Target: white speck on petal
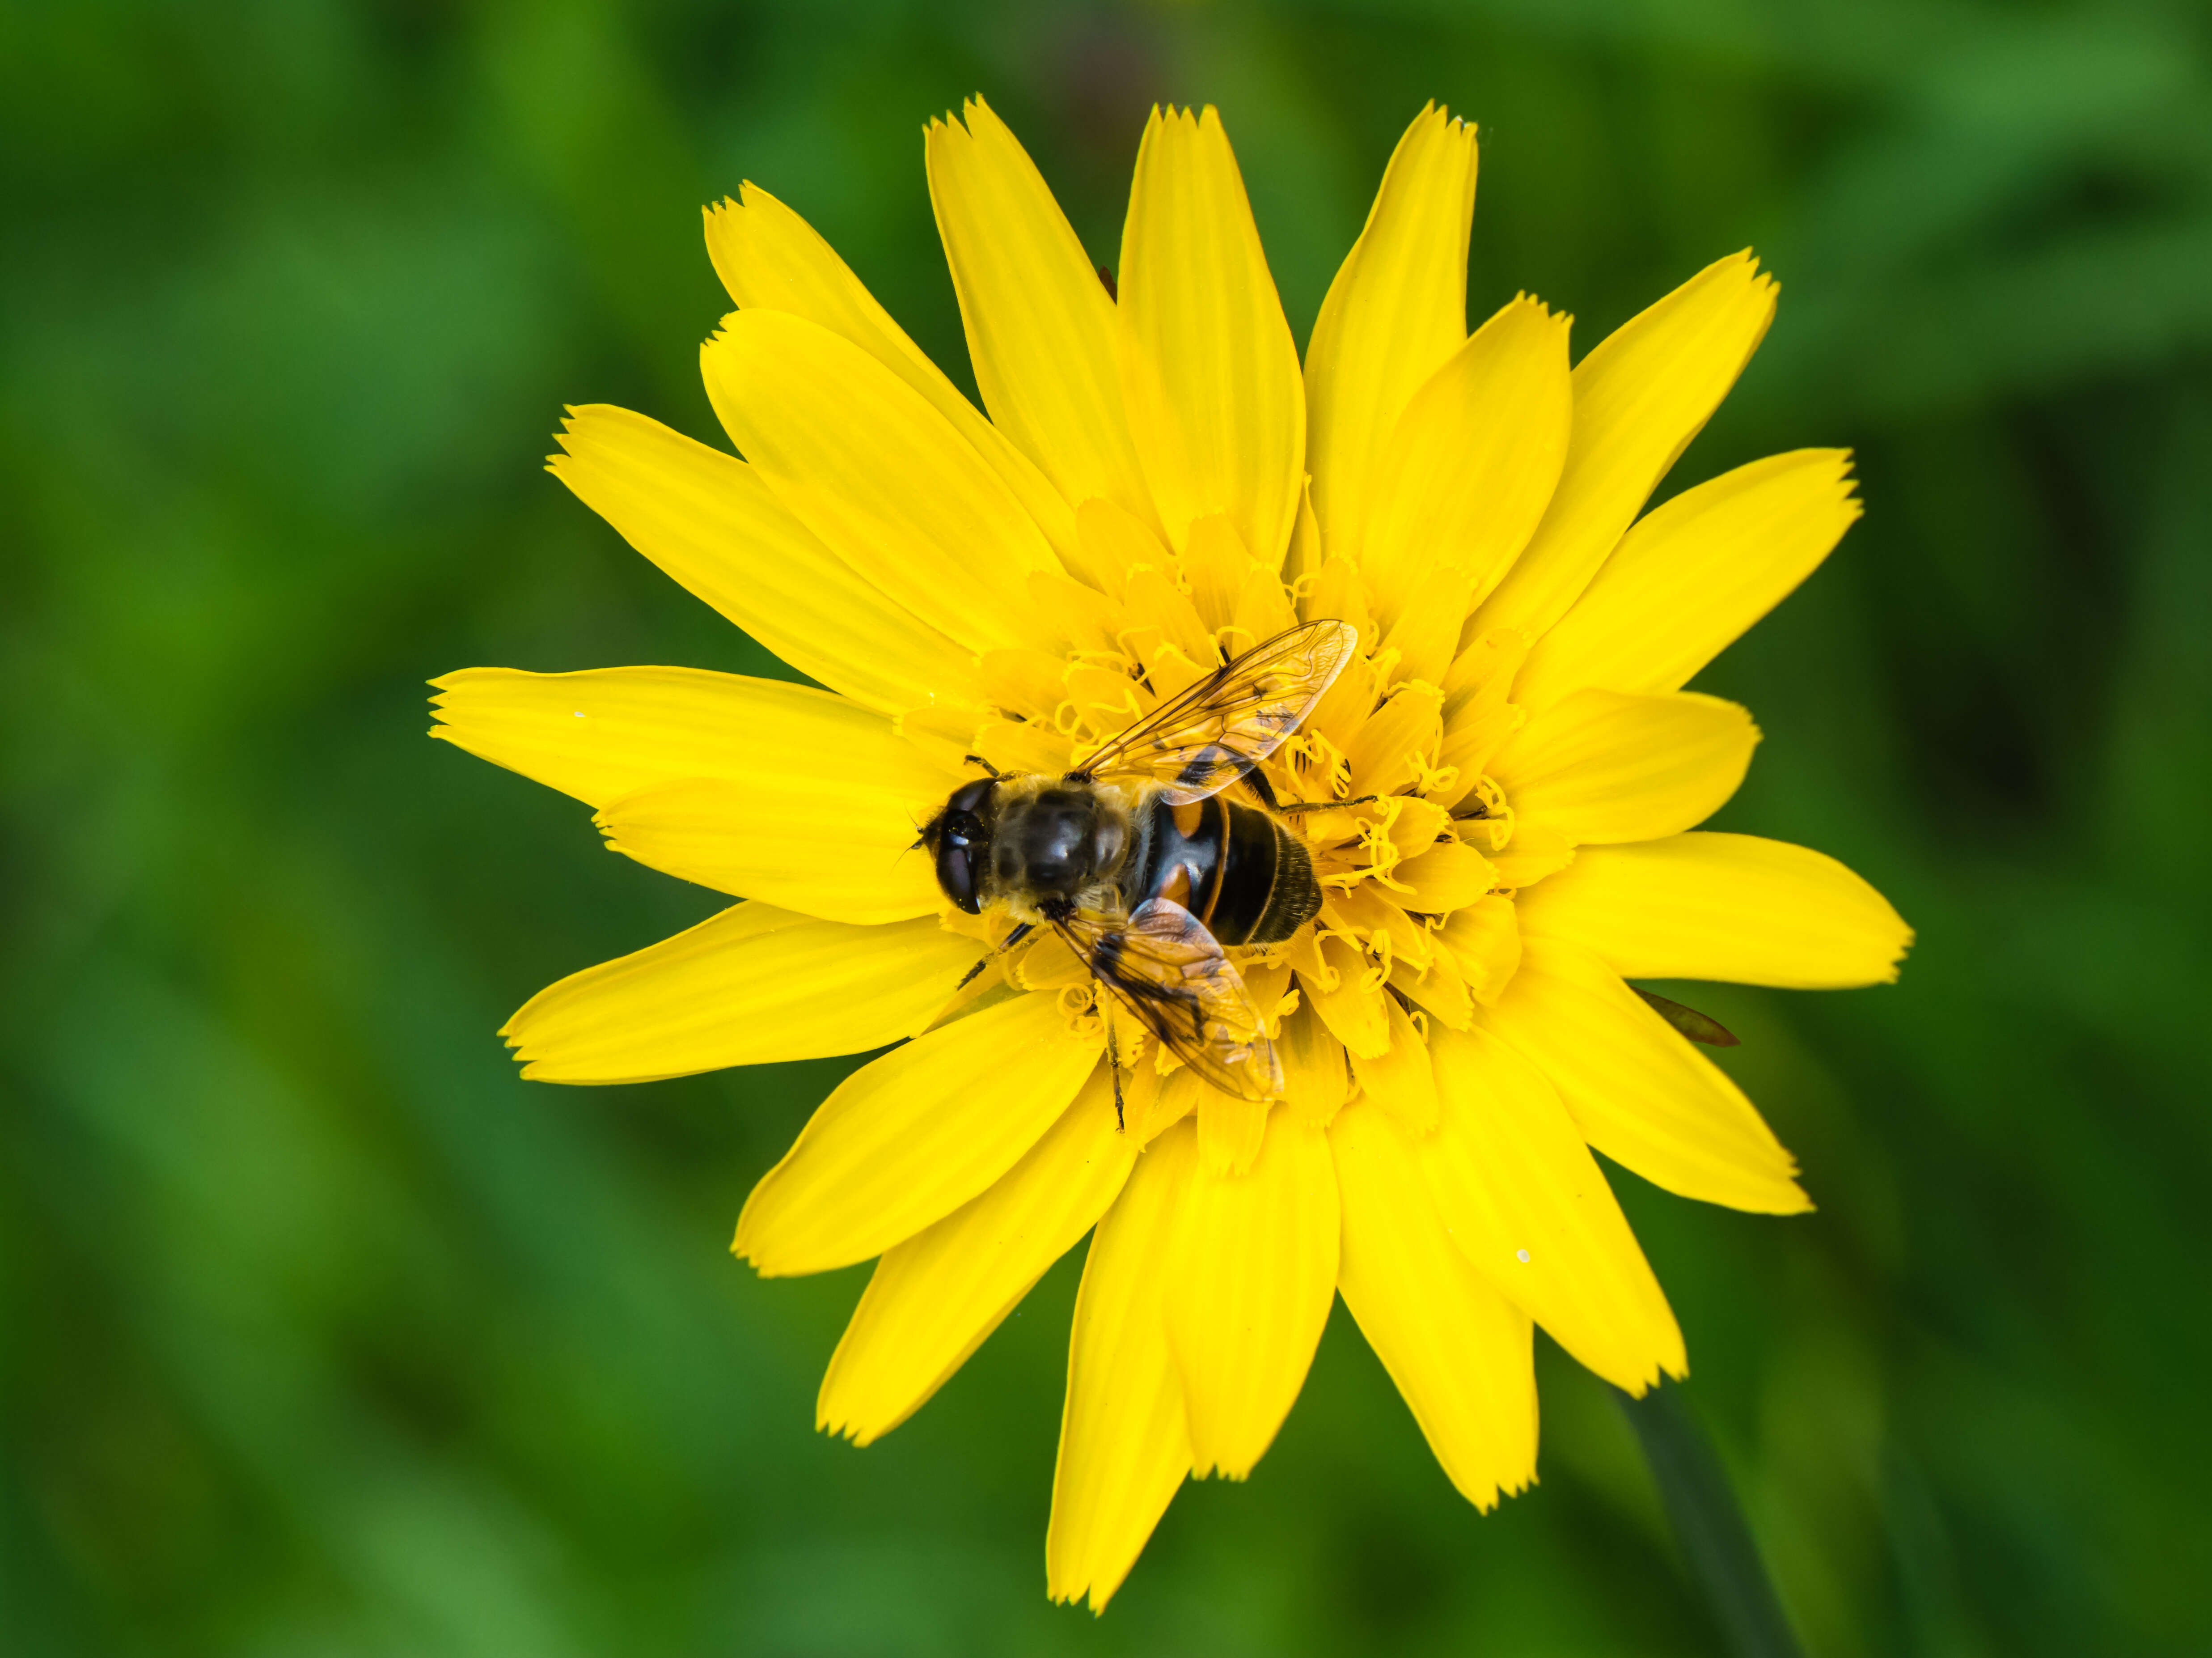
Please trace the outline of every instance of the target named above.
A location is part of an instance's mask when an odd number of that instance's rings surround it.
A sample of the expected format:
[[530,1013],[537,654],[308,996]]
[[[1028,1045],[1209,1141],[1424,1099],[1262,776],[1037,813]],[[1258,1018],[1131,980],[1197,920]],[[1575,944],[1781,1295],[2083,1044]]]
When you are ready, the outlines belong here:
[[1529,1251],[1526,1247],[1516,1249],[1516,1259],[1522,1263],[1528,1263],[1531,1259]]

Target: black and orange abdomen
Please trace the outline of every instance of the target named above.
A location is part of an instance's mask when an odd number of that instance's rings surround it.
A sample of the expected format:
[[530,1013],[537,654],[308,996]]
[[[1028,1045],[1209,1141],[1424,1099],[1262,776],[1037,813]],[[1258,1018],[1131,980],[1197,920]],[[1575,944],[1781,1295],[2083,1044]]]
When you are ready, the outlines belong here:
[[1183,905],[1225,947],[1280,942],[1319,912],[1322,895],[1305,846],[1277,820],[1260,808],[1232,803],[1217,795],[1177,808],[1158,797],[1140,811],[1137,851],[1123,880],[1123,895],[1130,910],[1154,897],[1166,897]]

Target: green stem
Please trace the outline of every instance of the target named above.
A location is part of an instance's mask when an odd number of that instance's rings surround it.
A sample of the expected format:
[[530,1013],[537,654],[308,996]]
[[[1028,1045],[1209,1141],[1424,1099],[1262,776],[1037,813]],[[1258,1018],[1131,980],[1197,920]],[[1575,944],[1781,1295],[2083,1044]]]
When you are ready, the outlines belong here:
[[1640,1442],[1686,1560],[1703,1588],[1736,1658],[1802,1658],[1802,1650],[1758,1551],[1742,1513],[1709,1438],[1682,1403],[1680,1387],[1662,1385],[1638,1399],[1617,1391],[1616,1398]]

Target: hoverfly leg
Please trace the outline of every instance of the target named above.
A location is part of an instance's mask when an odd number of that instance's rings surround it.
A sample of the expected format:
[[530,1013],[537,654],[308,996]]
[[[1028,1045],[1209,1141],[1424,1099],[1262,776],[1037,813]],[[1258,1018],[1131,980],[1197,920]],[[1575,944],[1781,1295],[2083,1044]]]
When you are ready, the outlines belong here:
[[955,994],[964,989],[989,966],[993,960],[1016,947],[1034,930],[1034,923],[1023,923],[1017,925],[994,950],[973,964],[955,987]]
[[1109,1011],[1106,1018],[1107,1048],[1116,1113],[1117,1132],[1126,1132],[1124,1104],[1116,1041],[1112,1017]]
[[1279,806],[1277,809],[1286,815],[1314,811],[1340,809],[1346,809],[1365,804],[1376,802],[1380,797],[1373,794],[1348,800],[1292,802]]
[[1255,764],[1246,766],[1241,775],[1241,779],[1259,800],[1263,806],[1272,811],[1279,811],[1281,808],[1270,783],[1259,765]]

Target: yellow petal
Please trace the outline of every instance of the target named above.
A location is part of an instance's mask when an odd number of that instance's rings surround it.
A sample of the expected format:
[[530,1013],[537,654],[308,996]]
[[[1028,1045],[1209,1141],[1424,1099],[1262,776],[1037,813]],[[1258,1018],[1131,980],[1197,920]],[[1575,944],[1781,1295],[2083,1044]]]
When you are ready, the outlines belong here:
[[1413,1146],[1447,1231],[1479,1270],[1583,1364],[1623,1388],[1639,1393],[1665,1374],[1687,1373],[1681,1334],[1662,1292],[1607,1183],[1554,1090],[1534,1065],[1480,1027],[1466,1033],[1440,1032],[1432,1045],[1443,1117],[1437,1132]]
[[1589,951],[1563,940],[1524,937],[1520,971],[1484,1022],[1546,1073],[1591,1146],[1650,1181],[1677,1194],[1756,1212],[1795,1213],[1812,1207],[1796,1181],[1796,1164],[1741,1090]]
[[1376,613],[1386,624],[1395,623],[1431,563],[1446,560],[1473,580],[1477,601],[1493,590],[1543,519],[1567,454],[1573,410],[1567,347],[1569,319],[1524,297],[1508,304],[1470,338],[1428,380],[1409,402],[1378,465],[1361,570]]
[[1343,1227],[1338,1284],[1346,1305],[1407,1403],[1436,1456],[1461,1494],[1486,1511],[1534,1481],[1539,1428],[1530,1320],[1454,1246],[1434,1207],[1419,1164],[1385,1115],[1361,1102],[1340,1114],[1328,1135],[1341,1198]]
[[1350,1091],[1346,1051],[1312,1006],[1310,995],[1302,997],[1298,1009],[1285,1017],[1276,1046],[1285,1076],[1285,1105],[1315,1126],[1326,1126],[1346,1101]]
[[1240,654],[1297,625],[1298,618],[1281,579],[1272,570],[1254,563],[1249,568],[1238,595],[1231,626],[1236,637],[1224,646],[1226,650]]
[[1413,680],[1440,686],[1447,678],[1474,588],[1473,580],[1455,563],[1431,561],[1419,579],[1405,593],[1377,593],[1378,614],[1387,601],[1395,619],[1389,624],[1382,649],[1398,658],[1388,676],[1392,684]]
[[1119,650],[1112,633],[1115,613],[1112,601],[1097,588],[1063,575],[1038,571],[1027,578],[1032,604],[1054,647],[1064,652],[1093,652],[1112,654]]
[[1452,722],[1504,701],[1510,692],[1513,680],[1528,653],[1529,641],[1516,630],[1504,629],[1486,631],[1470,639],[1449,666],[1443,683],[1447,697],[1447,719]]
[[[1452,820],[1444,808],[1425,799],[1406,795],[1383,804],[1385,834],[1401,862],[1392,867],[1392,878],[1428,851],[1453,838]],[[1409,897],[1401,894],[1396,900],[1408,909],[1417,908]]]
[[870,1259],[939,1221],[987,1189],[1018,1161],[1064,1112],[1096,1063],[1101,1043],[1070,1033],[1052,993],[1022,995],[939,1027],[872,1062],[844,1082],[816,1112],[789,1153],[756,1186],[741,1213],[733,1248],[767,1277],[823,1271]]
[[977,410],[889,315],[827,242],[796,211],[749,181],[736,201],[727,200],[706,210],[706,237],[711,260],[733,302],[739,307],[787,313],[818,325],[854,344],[896,375],[945,418],[1006,486],[1063,558],[1073,552],[1075,534],[1070,503],[1024,454]]
[[931,121],[926,139],[930,195],[957,295],[977,385],[996,424],[1049,477],[1069,503],[1106,497],[1145,519],[1152,512],[1124,416],[1118,374],[1114,302],[1042,176],[1012,131],[979,97],[967,102],[963,120]]
[[856,774],[866,772],[919,801],[945,795],[956,782],[892,733],[890,722],[831,693],[785,683],[688,668],[643,667],[544,674],[498,668],[466,668],[436,680],[434,736],[599,808],[652,785],[687,778],[719,778],[772,786],[777,776],[815,790],[810,819]]
[[1042,1273],[1087,1232],[1119,1193],[1136,1159],[1136,1143],[1115,1126],[1110,1084],[1103,1067],[1097,1067],[1078,1098],[1021,1161],[981,1196],[884,1254],[830,1362],[817,1403],[817,1426],[866,1446],[920,1408],[1012,1311]]
[[1726,394],[1772,320],[1776,287],[1747,252],[1718,261],[1620,328],[1584,357],[1574,370],[1572,431],[1565,465],[1544,521],[1512,570],[1477,616],[1479,630],[1510,625],[1539,637],[1567,612],[1661,479]]
[[1532,717],[1492,759],[1488,768],[1519,819],[1551,826],[1578,844],[1639,840],[1677,833],[1703,820],[1728,800],[1741,783],[1759,735],[1746,709],[1717,698],[1686,692],[1647,697],[1586,689]]
[[1118,313],[1121,378],[1132,436],[1170,543],[1180,548],[1192,521],[1211,512],[1226,513],[1256,558],[1278,566],[1287,548],[1304,479],[1304,409],[1297,357],[1226,136],[1214,108],[1199,114],[1155,110],[1142,140],[1123,237]]
[[1452,839],[1437,843],[1420,854],[1397,865],[1391,872],[1392,879],[1413,889],[1400,899],[1407,909],[1424,913],[1445,914],[1474,904],[1492,890],[1497,877],[1489,860],[1465,843]]
[[1492,893],[1452,914],[1437,937],[1441,950],[1450,954],[1474,998],[1486,1006],[1494,1003],[1517,971],[1521,953],[1516,900]]
[[1131,723],[1157,705],[1157,699],[1141,684],[1128,678],[1125,668],[1119,665],[1110,669],[1080,661],[1067,670],[1068,695],[1077,715],[1095,730],[1112,732]]
[[1056,776],[1068,769],[1072,755],[1071,740],[1042,727],[1006,721],[991,721],[981,730],[975,745],[981,756],[1002,772]]
[[1070,1602],[1088,1595],[1094,1612],[1103,1611],[1191,1467],[1192,1454],[1181,1384],[1167,1339],[1162,1307],[1180,1200],[1196,1161],[1194,1130],[1182,1124],[1167,1131],[1148,1148],[1092,1237],[1074,1316],[1047,1547],[1048,1588],[1052,1599]]
[[1248,575],[1256,572],[1273,576],[1273,565],[1255,565],[1229,518],[1215,513],[1193,521],[1178,564],[1194,608],[1210,631],[1230,625]]
[[1184,1066],[1163,1077],[1155,1064],[1139,1064],[1135,1069],[1126,1090],[1127,1131],[1140,1147],[1148,1147],[1153,1140],[1194,1113],[1200,1100],[1211,1090],[1210,1084]]
[[1331,1034],[1352,1054],[1376,1057],[1389,1050],[1389,1027],[1380,991],[1367,980],[1370,965],[1357,946],[1342,936],[1304,931],[1292,944],[1289,955],[1298,973],[1302,995]]
[[1677,495],[1630,529],[1574,606],[1533,649],[1514,689],[1516,700],[1539,708],[1587,685],[1635,693],[1675,691],[1787,595],[1820,564],[1863,510],[1852,491],[1848,450],[1794,451],[1751,463]]
[[1443,765],[1455,771],[1458,779],[1446,803],[1455,806],[1476,789],[1492,754],[1527,721],[1526,710],[1507,700],[1516,672],[1527,654],[1528,640],[1514,630],[1498,630],[1480,636],[1453,660],[1443,680],[1445,695]]
[[1370,483],[1408,399],[1466,338],[1466,276],[1478,162],[1475,126],[1431,105],[1410,125],[1395,149],[1363,231],[1334,280],[1316,321],[1305,362],[1305,387],[1311,428],[1308,444],[1315,509],[1330,544],[1356,557],[1367,521]]
[[1164,1310],[1170,1342],[1183,1384],[1194,1470],[1242,1479],[1266,1451],[1301,1387],[1334,1300],[1340,1221],[1334,1173],[1325,1135],[1288,1111],[1271,1113],[1261,1153],[1247,1173],[1219,1174],[1200,1160],[1182,1192],[1175,1251],[1167,1268]]
[[763,903],[734,905],[669,940],[565,978],[532,997],[501,1029],[531,1080],[575,1084],[640,1082],[720,1069],[866,1051],[912,1035],[930,1018],[983,947],[940,927],[933,917],[879,927],[860,928],[815,919]]
[[618,850],[678,877],[833,920],[873,924],[935,912],[940,904],[927,856],[910,851],[915,832],[957,783],[879,716],[818,689],[696,670],[652,667],[540,675],[507,670],[469,669],[441,680],[437,736],[600,807],[600,823]]
[[1480,786],[1490,759],[1528,722],[1528,710],[1516,704],[1501,703],[1470,706],[1456,719],[1448,718],[1444,727],[1440,769],[1449,768],[1455,773],[1455,782],[1449,790],[1439,791],[1437,797],[1451,806],[1459,805]]
[[1147,523],[1109,500],[1095,499],[1083,503],[1078,509],[1079,538],[1086,569],[1094,585],[1115,600],[1123,597],[1130,576],[1139,569],[1171,570],[1174,558]]
[[1366,935],[1372,947],[1378,946],[1381,936],[1389,936],[1391,959],[1424,966],[1434,954],[1434,936],[1423,923],[1414,921],[1375,882],[1366,881],[1347,889],[1331,889],[1325,893],[1322,924]]
[[895,714],[931,703],[975,703],[969,654],[860,578],[791,515],[744,461],[696,442],[644,416],[609,405],[572,409],[548,468],[653,564],[792,666],[877,711]]
[[1292,972],[1286,961],[1278,959],[1239,964],[1239,972],[1247,992],[1271,1038],[1279,1034],[1279,1020],[1298,1004],[1291,991]]
[[701,352],[709,399],[732,439],[787,509],[858,574],[951,638],[972,650],[1042,643],[1025,624],[1028,574],[1060,568],[1036,521],[969,442],[931,404],[875,357],[825,328],[780,311],[749,310],[734,314]]
[[1449,1027],[1465,1030],[1472,1021],[1472,1003],[1468,984],[1452,952],[1437,948],[1428,963],[1418,967],[1407,960],[1395,960],[1389,983],[1391,988]]
[[[1332,552],[1311,572],[1314,579],[1305,587],[1299,600],[1299,613],[1304,620],[1330,619],[1342,620],[1360,631],[1363,649],[1371,649],[1380,638],[1380,633],[1369,610],[1358,568],[1351,559]],[[1345,684],[1346,676],[1340,674],[1330,695]],[[1357,658],[1346,670],[1358,665]]]
[[1913,934],[1887,900],[1860,876],[1822,853],[1790,844],[1743,835],[1699,832],[1635,844],[1589,849],[1569,869],[1537,887],[1519,902],[1521,924],[1531,933],[1581,944],[1624,978],[1710,979],[1802,989],[1842,988],[1893,981]]
[[[1341,753],[1358,741],[1370,715],[1376,710],[1381,688],[1374,661],[1366,655],[1355,655],[1344,667],[1309,716],[1300,735],[1328,741]],[[1334,615],[1357,626],[1352,617],[1311,603],[1312,594],[1299,607],[1307,620]],[[1348,562],[1332,557],[1324,565],[1320,586],[1328,586],[1334,573],[1349,569]],[[1401,686],[1400,694],[1426,688]]]
[[1209,1087],[1198,1094],[1196,1106],[1200,1161],[1208,1172],[1218,1175],[1242,1174],[1249,1170],[1262,1149],[1272,1101],[1238,1098]]
[[1549,824],[1523,822],[1516,826],[1510,842],[1504,850],[1489,854],[1501,887],[1509,891],[1525,890],[1571,863],[1576,856],[1576,845],[1568,835]]
[[1091,984],[1091,976],[1087,965],[1061,937],[1048,933],[1034,936],[1017,954],[1006,959],[1006,974],[1011,981],[1028,989],[1057,989]]
[[1300,491],[1298,509],[1294,523],[1290,546],[1281,567],[1282,580],[1290,584],[1319,570],[1324,563],[1320,527],[1312,506],[1310,478]]
[[1367,718],[1346,748],[1352,788],[1356,795],[1391,795],[1414,780],[1418,773],[1417,759],[1433,764],[1442,747],[1442,691],[1432,686],[1417,683],[1401,686],[1385,704]]
[[1030,719],[1049,720],[1067,693],[1065,675],[1067,661],[1057,653],[1034,649],[985,652],[978,663],[978,677],[986,698],[995,708]]
[[[1141,568],[1130,574],[1126,591],[1125,630],[1146,627],[1156,630],[1159,637],[1179,651],[1188,663],[1211,669],[1217,658],[1211,631],[1188,595],[1176,586],[1166,571],[1153,568]],[[1155,686],[1164,698],[1175,694],[1174,690],[1159,685],[1155,675]],[[1146,651],[1148,659],[1157,653]]]
[[757,779],[685,778],[635,791],[603,808],[595,819],[611,849],[663,873],[732,895],[756,898],[823,919],[869,925],[936,914],[943,902],[927,853],[914,845],[918,826],[948,791],[941,784],[924,793],[854,772],[827,795],[821,779],[763,772]]
[[1385,997],[1383,1000],[1389,1027],[1390,1045],[1388,1053],[1374,1058],[1353,1057],[1352,1064],[1364,1095],[1412,1133],[1425,1134],[1437,1126],[1438,1109],[1437,1091],[1427,1041],[1395,997]]

